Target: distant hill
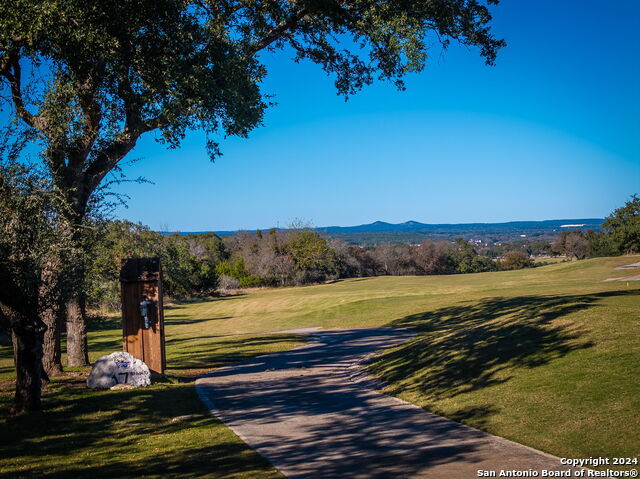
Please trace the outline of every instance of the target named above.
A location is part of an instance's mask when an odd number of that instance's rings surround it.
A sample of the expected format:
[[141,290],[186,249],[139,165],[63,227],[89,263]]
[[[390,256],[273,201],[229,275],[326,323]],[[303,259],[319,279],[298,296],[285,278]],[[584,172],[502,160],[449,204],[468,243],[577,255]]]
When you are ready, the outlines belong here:
[[[340,239],[353,244],[374,244],[387,242],[410,243],[418,243],[424,239],[447,240],[456,237],[479,240],[486,243],[492,243],[537,238],[541,239],[555,237],[563,230],[600,230],[604,220],[599,218],[590,218],[586,219],[562,219],[538,221],[518,221],[499,223],[428,224],[415,221],[408,221],[396,224],[379,221],[368,224],[353,226],[330,226],[314,228],[326,237]],[[218,235],[223,236],[236,233],[236,231],[214,231]],[[182,235],[212,233],[208,232],[181,232]]]
[[476,231],[500,233],[539,230],[559,230],[566,226],[572,229],[600,229],[604,219],[567,219],[536,221],[518,221],[502,223],[473,223],[451,224],[429,224],[412,221],[396,224],[379,221],[369,224],[347,227],[333,226],[317,228],[319,232],[332,234],[341,233],[404,232],[433,233],[466,233]]

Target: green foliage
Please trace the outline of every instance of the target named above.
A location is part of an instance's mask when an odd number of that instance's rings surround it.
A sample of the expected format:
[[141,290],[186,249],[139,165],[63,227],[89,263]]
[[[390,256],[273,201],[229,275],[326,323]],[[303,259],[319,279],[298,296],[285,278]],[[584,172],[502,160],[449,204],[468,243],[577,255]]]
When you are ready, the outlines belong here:
[[499,269],[499,265],[497,262],[486,256],[477,255],[473,260],[472,264],[472,268],[473,272],[485,272],[496,271]]
[[534,261],[529,257],[529,255],[521,251],[511,251],[506,253],[503,258],[500,262],[501,269],[508,270],[516,270],[535,266],[534,265]]
[[592,229],[586,232],[585,238],[590,242],[590,255],[594,257],[617,256],[619,253],[612,241],[611,235],[604,232],[594,232]]
[[59,264],[69,245],[65,237],[65,227],[60,218],[53,213],[55,207],[56,199],[45,176],[34,167],[6,161],[0,159],[0,282],[0,315],[5,314],[10,309],[34,322],[39,323],[39,314],[47,305],[42,303],[48,299],[40,296],[39,292],[43,285],[45,270],[52,264]]
[[[164,267],[165,278],[164,283],[164,287],[166,294],[172,297],[180,299],[186,298],[193,294],[197,294],[202,284],[210,280],[209,275],[212,271],[205,266],[204,270],[201,268],[199,260],[190,253],[189,246],[183,237],[178,234],[174,234],[164,238],[160,254]],[[203,272],[205,273],[205,278],[198,275]],[[215,287],[215,278],[213,281],[213,287]],[[215,276],[215,270],[213,272]]]
[[107,221],[97,224],[98,238],[92,252],[93,258],[88,271],[88,284],[87,293],[90,304],[116,311],[120,306],[120,292],[119,275],[123,260],[132,257],[151,257],[160,256],[160,247],[163,238],[160,234],[152,231],[146,226],[126,221]]
[[183,299],[194,296],[210,294],[216,289],[218,280],[216,265],[228,255],[221,240],[214,234],[183,236],[176,234],[166,236],[151,230],[146,226],[125,221],[103,221],[97,227],[99,238],[93,250],[93,258],[88,273],[88,295],[90,303],[95,307],[101,307],[111,310],[118,310],[120,302],[119,272],[124,259],[132,257],[160,257],[162,262],[164,277],[164,290],[167,295],[174,298]]
[[610,244],[612,248],[621,254],[630,253],[640,253],[640,198],[636,195],[632,195],[631,200],[627,201],[624,206],[617,209],[604,221],[603,227],[609,235]]
[[477,253],[473,246],[462,238],[456,238],[454,242],[453,246],[449,252],[449,255],[452,261],[455,265],[457,271],[461,273],[469,273],[474,272],[474,261],[477,256]]
[[494,261],[487,257],[479,256],[474,247],[467,241],[462,238],[456,238],[448,253],[450,259],[454,266],[456,272],[461,273],[470,273],[490,271],[497,271],[497,265]]
[[9,328],[12,334],[16,375],[14,407],[16,412],[40,409],[41,382],[47,375],[43,375],[42,362],[44,335],[47,327],[42,315],[55,309],[58,300],[67,293],[69,285],[66,280],[73,251],[69,236],[69,225],[58,211],[66,206],[63,200],[53,189],[49,177],[36,167],[21,162],[20,154],[26,143],[27,137],[16,143],[11,141],[9,130],[0,141],[0,326],[6,333]]
[[247,272],[244,260],[240,258],[240,259],[222,261],[216,265],[215,271],[220,276],[228,276],[238,280],[240,287],[244,288],[262,285],[262,280],[258,277]]
[[323,273],[331,273],[333,268],[335,259],[333,252],[328,246],[327,241],[317,233],[312,231],[297,231],[292,234],[287,243],[286,248],[288,252],[293,260],[298,271],[315,271]]
[[[490,31],[491,14],[486,4],[498,4],[497,0],[464,0],[379,3],[360,0],[340,3],[311,1],[293,2],[282,0],[264,2],[233,0],[228,2],[159,0],[83,1],[34,2],[27,0],[0,3],[0,76],[5,87],[12,90],[10,106],[26,125],[39,132],[46,146],[46,155],[57,186],[74,201],[75,213],[81,216],[89,198],[104,178],[135,145],[138,138],[148,131],[159,130],[158,140],[176,148],[189,129],[202,129],[208,134],[207,146],[212,157],[219,153],[212,134],[245,136],[261,123],[269,101],[260,88],[267,70],[260,60],[259,52],[292,49],[295,62],[305,59],[318,64],[334,78],[338,93],[347,97],[377,79],[393,82],[400,89],[406,74],[423,70],[432,38],[438,38],[444,48],[451,39],[477,49],[490,65],[505,41],[494,38]],[[44,80],[36,86],[23,84],[22,69],[39,71],[35,78]]]

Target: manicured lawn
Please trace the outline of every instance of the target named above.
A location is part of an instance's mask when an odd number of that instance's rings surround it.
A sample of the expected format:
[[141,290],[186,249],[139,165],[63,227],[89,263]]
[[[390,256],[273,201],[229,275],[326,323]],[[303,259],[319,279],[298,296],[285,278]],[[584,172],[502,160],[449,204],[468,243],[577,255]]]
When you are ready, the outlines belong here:
[[[47,392],[47,409],[39,413],[3,421],[2,427],[0,477],[38,477],[51,475],[57,477],[176,477],[278,478],[282,476],[219,421],[209,415],[199,402],[192,384],[158,384],[139,390],[112,391],[97,393],[87,391],[82,377],[56,382]],[[171,418],[181,415],[193,415],[190,419],[172,423]]]
[[[169,382],[134,391],[92,392],[82,386],[80,377],[56,381],[44,395],[48,410],[36,416],[0,420],[3,433],[0,445],[0,471],[15,474],[18,470],[49,471],[72,475],[90,467],[105,475],[117,475],[119,470],[141,471],[158,457],[163,466],[148,471],[150,475],[178,473],[178,463],[183,464],[185,476],[225,477],[233,472],[250,477],[272,476],[275,472],[220,423],[205,415],[193,392],[192,377],[228,362],[264,352],[293,348],[298,338],[291,335],[265,335],[261,333],[303,327],[348,328],[390,325],[417,329],[419,337],[378,357],[371,369],[386,380],[389,392],[428,409],[485,430],[563,457],[639,456],[640,365],[640,283],[604,282],[604,278],[637,275],[638,270],[614,271],[615,266],[639,261],[635,256],[560,263],[522,271],[427,277],[385,277],[347,280],[320,286],[256,290],[243,295],[176,305],[166,311]],[[118,321],[104,321],[91,334],[92,358],[121,348]],[[0,349],[0,377],[11,378],[10,352],[7,347]],[[192,422],[170,423],[170,417],[196,413]],[[69,456],[70,440],[80,445],[80,453]]]

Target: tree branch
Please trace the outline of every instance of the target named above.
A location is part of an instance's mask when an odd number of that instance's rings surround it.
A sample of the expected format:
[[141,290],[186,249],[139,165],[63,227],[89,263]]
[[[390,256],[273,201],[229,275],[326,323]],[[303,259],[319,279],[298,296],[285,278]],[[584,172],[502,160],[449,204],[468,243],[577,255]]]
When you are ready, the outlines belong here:
[[142,135],[142,131],[137,131],[133,132],[126,129],[109,145],[97,154],[96,158],[86,170],[85,175],[88,191],[93,192],[100,184],[106,175],[116,166],[118,162],[128,154],[135,146],[139,137]]
[[8,52],[6,60],[0,69],[0,75],[4,76],[8,81],[10,86],[12,100],[14,105],[15,113],[28,125],[33,128],[43,131],[45,127],[45,120],[39,115],[33,115],[27,109],[24,102],[21,86],[21,69],[18,56],[15,52]]
[[308,10],[304,7],[299,10],[281,22],[266,34],[264,38],[259,41],[252,47],[252,51],[255,53],[267,47],[282,37],[287,32],[293,28],[301,20],[308,14]]

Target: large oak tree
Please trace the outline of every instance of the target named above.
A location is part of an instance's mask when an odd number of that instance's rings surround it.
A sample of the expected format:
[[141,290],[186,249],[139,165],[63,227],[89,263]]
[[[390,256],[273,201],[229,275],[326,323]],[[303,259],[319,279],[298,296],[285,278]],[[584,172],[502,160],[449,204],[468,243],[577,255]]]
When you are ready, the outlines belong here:
[[[266,72],[259,55],[264,49],[293,51],[294,59],[314,61],[334,77],[338,94],[348,96],[376,80],[391,81],[401,89],[403,76],[423,70],[431,45],[453,41],[476,48],[490,65],[505,42],[491,35],[489,6],[498,0],[221,0],[48,0],[8,0],[0,3],[0,73],[7,103],[24,124],[38,133],[46,162],[57,188],[71,205],[67,216],[74,226],[73,241],[81,246],[85,218],[94,192],[145,133],[156,130],[158,139],[175,148],[191,128],[207,132],[209,153],[214,157],[218,152],[216,137],[228,135],[244,136],[261,123],[268,101],[260,86]],[[82,281],[85,271],[80,257],[74,261],[78,292],[69,302],[67,321],[69,364],[78,366],[87,362]]]

